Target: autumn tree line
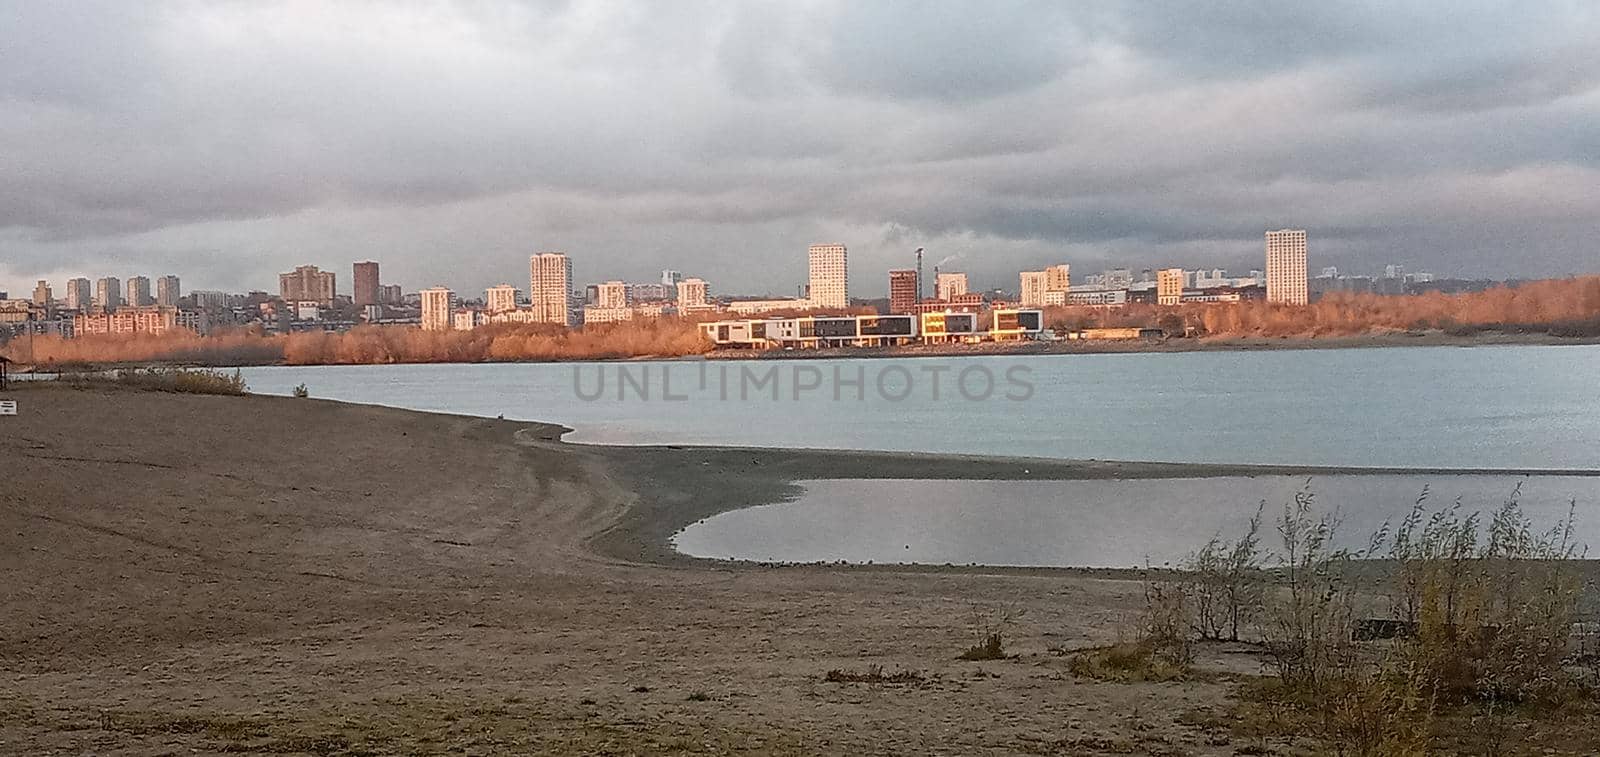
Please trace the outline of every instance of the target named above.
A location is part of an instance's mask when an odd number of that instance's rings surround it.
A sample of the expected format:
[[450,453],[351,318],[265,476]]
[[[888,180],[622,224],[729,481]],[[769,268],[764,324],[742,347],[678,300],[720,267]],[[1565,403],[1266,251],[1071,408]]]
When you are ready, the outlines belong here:
[[1534,333],[1562,337],[1600,337],[1600,275],[1537,281],[1461,294],[1384,295],[1335,291],[1304,307],[1253,301],[1230,303],[1197,303],[1178,306],[1132,305],[1120,308],[1051,307],[1046,314],[1047,327],[1065,330],[1100,327],[1161,326],[1170,331],[1185,327],[1206,338],[1287,337],[1303,338],[1342,337],[1416,331],[1435,331],[1463,337],[1486,332]]
[[[226,329],[204,336],[181,330],[158,335],[88,335],[68,340],[47,336],[13,338],[0,346],[0,354],[20,363],[62,367],[136,363],[174,363],[217,366],[273,364],[347,364],[577,360],[683,356],[708,352],[712,346],[699,335],[696,321],[666,317],[568,329],[561,326],[498,324],[467,331],[429,331],[403,326],[363,326],[339,333],[311,332],[269,336],[256,328]],[[1523,283],[1471,293],[1398,296],[1334,292],[1307,306],[1288,306],[1255,301],[1171,306],[1135,305],[1114,309],[1072,307],[1047,309],[1046,326],[1058,330],[1119,326],[1160,326],[1172,332],[1182,328],[1207,338],[1276,337],[1317,338],[1432,330],[1461,336],[1490,331],[1547,334],[1560,337],[1600,337],[1600,275]]]

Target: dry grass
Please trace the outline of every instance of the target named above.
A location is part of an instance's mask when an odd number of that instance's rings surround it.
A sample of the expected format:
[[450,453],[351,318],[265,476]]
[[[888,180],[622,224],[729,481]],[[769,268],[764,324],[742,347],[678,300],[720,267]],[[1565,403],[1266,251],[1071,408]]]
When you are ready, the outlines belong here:
[[166,368],[130,368],[108,373],[64,373],[57,380],[64,385],[91,386],[116,386],[151,391],[239,396],[248,393],[248,388],[239,370],[228,372],[209,369]]
[[913,684],[922,683],[925,679],[922,673],[910,670],[902,670],[885,674],[881,665],[871,665],[862,670],[832,669],[824,675],[824,681],[836,683],[899,684]]
[[1075,675],[1096,680],[1124,683],[1137,682],[1162,682],[1182,680],[1190,676],[1190,667],[1177,661],[1156,645],[1145,642],[1123,642],[1111,645],[1084,650],[1070,655],[1067,668]]

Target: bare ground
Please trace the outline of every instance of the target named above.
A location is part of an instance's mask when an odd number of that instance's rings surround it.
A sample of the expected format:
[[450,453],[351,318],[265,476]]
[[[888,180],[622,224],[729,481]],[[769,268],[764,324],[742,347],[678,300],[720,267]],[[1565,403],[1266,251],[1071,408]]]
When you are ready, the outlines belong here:
[[[23,414],[0,421],[0,750],[22,754],[316,753],[1151,754],[1315,753],[1309,742],[1241,736],[1224,718],[1229,693],[1257,664],[1240,650],[1206,647],[1197,680],[1163,684],[1112,684],[1075,679],[1056,650],[1110,642],[1139,604],[1140,584],[1112,575],[1059,571],[955,572],[723,565],[675,557],[662,547],[665,534],[712,511],[785,497],[793,479],[828,471],[894,477],[950,471],[952,459],[798,451],[588,447],[560,443],[558,427],[283,398],[226,397],[35,387],[16,393]],[[1030,462],[1033,476],[1176,475],[1182,466]],[[961,663],[955,656],[1004,614],[1010,660]],[[919,680],[890,684],[827,682],[829,670],[863,671],[874,664]],[[962,460],[968,476],[1003,476],[1009,461]]]

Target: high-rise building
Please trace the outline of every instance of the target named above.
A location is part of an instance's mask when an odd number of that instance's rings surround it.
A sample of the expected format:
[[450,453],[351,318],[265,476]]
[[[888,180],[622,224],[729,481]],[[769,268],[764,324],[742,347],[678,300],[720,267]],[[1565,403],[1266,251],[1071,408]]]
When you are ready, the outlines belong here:
[[191,294],[195,309],[206,311],[222,310],[228,306],[228,293],[214,290],[197,290]]
[[68,280],[66,287],[67,308],[81,311],[90,309],[93,299],[91,281],[85,278],[75,278]]
[[558,252],[543,252],[530,257],[530,279],[529,298],[536,322],[571,325],[571,305],[572,269],[568,256]]
[[1025,307],[1043,307],[1046,303],[1045,293],[1048,289],[1048,277],[1045,271],[1023,271],[1020,275],[1020,297],[1021,305]]
[[316,302],[322,305],[331,306],[336,296],[336,283],[335,274],[330,271],[324,272],[314,265],[303,265],[295,268],[293,272],[280,274],[280,297],[287,302]]
[[950,303],[955,297],[969,293],[968,274],[960,272],[939,272],[936,276],[935,284],[936,288],[936,298]]
[[684,279],[679,271],[667,269],[662,271],[661,279],[660,283],[672,289],[676,288],[678,283]]
[[847,248],[841,244],[817,244],[809,247],[809,282],[807,297],[812,307],[821,308],[843,309],[849,306]]
[[896,269],[888,271],[889,281],[889,313],[894,314],[911,314],[916,312],[917,296],[917,272],[913,269]]
[[122,298],[120,280],[114,277],[105,277],[96,281],[95,304],[102,309],[108,311],[113,311],[122,305]]
[[1070,291],[1070,264],[1058,264],[1045,268],[1046,280],[1046,291],[1056,291],[1065,292]]
[[396,284],[394,285],[380,285],[380,300],[382,304],[391,305],[401,305],[405,299],[401,285]]
[[1181,268],[1164,268],[1157,271],[1157,302],[1161,305],[1176,305],[1181,303],[1185,280],[1185,271]]
[[697,278],[680,279],[676,286],[678,306],[681,311],[708,307],[709,303],[708,285],[704,280]]
[[1305,230],[1283,230],[1265,232],[1266,257],[1267,301],[1303,305],[1308,302],[1307,281],[1307,234]]
[[182,296],[181,284],[178,275],[164,275],[156,280],[156,304],[164,306],[176,307]]
[[491,314],[511,311],[517,308],[517,289],[509,284],[500,284],[489,288],[485,292],[485,299],[486,311]]
[[53,293],[47,281],[43,280],[38,280],[34,289],[32,298],[33,304],[40,307],[49,308],[53,303]]
[[127,279],[125,300],[128,305],[135,307],[144,307],[155,303],[151,295],[150,280],[144,276],[136,276]]
[[353,289],[353,304],[358,307],[379,304],[380,294],[380,282],[379,263],[372,261],[354,262],[352,283]]
[[451,290],[442,286],[422,290],[420,294],[421,298],[421,326],[424,330],[435,331],[446,331],[452,329],[452,314],[454,306],[454,296]]
[[625,282],[613,280],[597,284],[595,307],[606,309],[614,309],[625,308],[629,306],[628,295],[628,287]]

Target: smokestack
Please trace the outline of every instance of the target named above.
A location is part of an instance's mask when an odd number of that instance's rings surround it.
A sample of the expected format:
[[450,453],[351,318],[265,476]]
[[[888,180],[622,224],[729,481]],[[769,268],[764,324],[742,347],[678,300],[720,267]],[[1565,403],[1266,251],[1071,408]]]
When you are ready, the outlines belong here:
[[915,299],[916,303],[920,305],[923,300],[923,290],[922,286],[923,278],[923,257],[924,247],[919,247],[915,249],[916,261],[916,287],[917,291]]

